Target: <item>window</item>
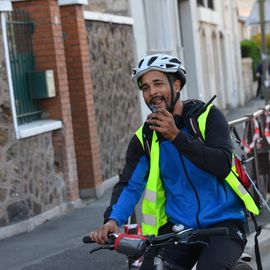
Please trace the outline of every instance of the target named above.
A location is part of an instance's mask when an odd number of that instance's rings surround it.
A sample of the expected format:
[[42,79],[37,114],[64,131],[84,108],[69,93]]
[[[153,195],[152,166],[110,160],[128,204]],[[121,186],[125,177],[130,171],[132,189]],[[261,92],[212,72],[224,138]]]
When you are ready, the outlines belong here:
[[214,11],[214,1],[212,0],[197,0],[197,6],[206,7],[210,9],[213,9]]
[[35,70],[35,66],[34,57],[32,46],[32,37],[34,30],[34,25],[31,21],[27,13],[23,11],[13,11],[8,14],[7,23],[7,34],[11,69],[14,92],[15,104],[18,124],[22,124],[30,122],[41,118],[41,114],[42,112],[38,101],[31,98],[27,78],[27,72]]
[[214,5],[213,0],[208,0],[208,8],[210,9],[214,9]]
[[204,0],[197,0],[197,5],[200,6],[204,6]]
[[148,53],[152,53],[165,52],[170,53],[174,46],[174,41],[172,37],[176,35],[173,32],[173,28],[170,18],[171,20],[170,9],[169,11],[170,6],[167,3],[167,1],[148,0],[144,0],[145,20],[146,20],[148,44]]
[[15,133],[17,139],[25,138],[46,132],[62,128],[62,120],[41,119],[42,110],[38,100],[32,98],[28,84],[28,73],[35,70],[35,63],[32,45],[32,37],[34,30],[34,25],[26,12],[18,11],[17,10],[9,13],[1,13],[1,26],[3,30],[4,49],[7,61],[7,71],[11,103]]

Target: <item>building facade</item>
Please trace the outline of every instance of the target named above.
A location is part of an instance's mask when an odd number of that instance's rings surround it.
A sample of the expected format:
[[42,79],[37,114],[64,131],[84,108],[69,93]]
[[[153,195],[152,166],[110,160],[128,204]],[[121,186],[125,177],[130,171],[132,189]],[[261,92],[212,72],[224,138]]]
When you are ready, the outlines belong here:
[[87,9],[87,0],[41,0],[33,1],[24,0],[20,1],[1,1],[0,6],[1,17],[0,42],[1,71],[0,76],[0,149],[1,153],[0,166],[0,239],[31,229],[49,219],[81,204],[81,199],[100,197],[105,189],[117,181],[117,176],[124,162],[126,148],[129,140],[141,122],[137,91],[133,87],[130,78],[131,70],[134,64],[132,21],[130,17],[112,14],[101,18],[95,11],[91,13]]

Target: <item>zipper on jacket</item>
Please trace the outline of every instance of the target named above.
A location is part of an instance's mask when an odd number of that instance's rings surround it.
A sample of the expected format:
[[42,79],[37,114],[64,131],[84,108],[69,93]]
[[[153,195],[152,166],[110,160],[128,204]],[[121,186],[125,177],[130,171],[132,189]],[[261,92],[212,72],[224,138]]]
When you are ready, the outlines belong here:
[[196,189],[187,172],[186,166],[183,159],[182,155],[179,151],[179,155],[181,160],[182,165],[184,169],[185,174],[195,194],[197,201],[198,206],[198,210],[196,216],[196,220],[199,228],[201,228],[201,224],[199,218],[199,213],[201,208],[200,201],[198,193]]

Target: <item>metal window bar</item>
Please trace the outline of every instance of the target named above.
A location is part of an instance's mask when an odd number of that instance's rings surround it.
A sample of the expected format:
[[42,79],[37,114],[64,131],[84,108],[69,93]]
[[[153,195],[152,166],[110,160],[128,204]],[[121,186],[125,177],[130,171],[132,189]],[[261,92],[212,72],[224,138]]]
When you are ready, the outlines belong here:
[[38,101],[31,99],[27,79],[27,72],[35,70],[35,66],[33,50],[32,43],[32,36],[34,29],[34,24],[30,19],[28,13],[21,11],[16,10],[8,14],[7,27],[8,41],[12,75],[12,80],[13,80],[16,111],[19,124],[27,123],[41,118],[41,109]]

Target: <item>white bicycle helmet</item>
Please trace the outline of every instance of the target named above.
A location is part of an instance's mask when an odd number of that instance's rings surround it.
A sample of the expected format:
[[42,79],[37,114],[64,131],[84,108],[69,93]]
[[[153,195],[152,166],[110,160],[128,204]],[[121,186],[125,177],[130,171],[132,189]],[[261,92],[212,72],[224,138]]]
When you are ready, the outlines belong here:
[[141,59],[136,68],[133,69],[132,80],[137,83],[138,86],[141,90],[140,80],[141,76],[148,72],[148,71],[155,70],[167,73],[176,73],[178,79],[180,80],[181,84],[181,89],[182,89],[186,82],[185,69],[179,59],[166,54],[153,54],[155,55],[151,55],[144,57],[146,58]]

